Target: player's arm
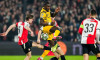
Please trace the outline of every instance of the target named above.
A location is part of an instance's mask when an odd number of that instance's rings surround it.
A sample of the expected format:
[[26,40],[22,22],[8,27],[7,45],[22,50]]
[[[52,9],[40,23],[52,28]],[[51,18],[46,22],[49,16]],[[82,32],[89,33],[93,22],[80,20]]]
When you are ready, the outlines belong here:
[[55,17],[60,10],[60,7],[59,7],[55,9],[55,12],[49,12],[51,13],[51,17]]
[[30,32],[31,32],[31,36],[35,35],[33,33],[33,32],[29,26],[24,26],[24,28]]
[[42,18],[40,18],[40,25],[45,26],[49,25],[47,24],[49,23],[44,23],[44,19]]
[[43,30],[39,30],[37,39],[37,43],[38,43],[42,42],[40,40],[40,38],[42,31]]
[[82,22],[79,28],[78,33],[82,35],[83,28],[84,28],[83,24]]
[[100,29],[97,29],[96,32],[96,39],[97,43],[99,43],[100,45]]
[[96,39],[97,43],[99,43],[100,45],[100,29],[99,25],[100,27],[100,22],[99,22],[96,29]]
[[7,29],[8,30],[0,35],[2,36],[6,36],[12,28],[16,27],[16,24],[14,24],[10,25],[11,26]]

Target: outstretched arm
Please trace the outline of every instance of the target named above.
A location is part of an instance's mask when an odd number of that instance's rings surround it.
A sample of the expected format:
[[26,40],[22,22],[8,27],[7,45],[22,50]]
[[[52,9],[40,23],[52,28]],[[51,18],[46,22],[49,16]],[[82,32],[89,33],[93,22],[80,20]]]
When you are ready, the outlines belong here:
[[37,43],[40,43],[40,38],[42,31],[43,30],[39,30],[37,39]]
[[51,17],[55,17],[60,10],[60,7],[57,7],[55,10],[55,12],[49,12],[51,13]]
[[7,31],[1,34],[1,36],[6,36],[12,28],[16,27],[16,24],[12,24],[7,30]]

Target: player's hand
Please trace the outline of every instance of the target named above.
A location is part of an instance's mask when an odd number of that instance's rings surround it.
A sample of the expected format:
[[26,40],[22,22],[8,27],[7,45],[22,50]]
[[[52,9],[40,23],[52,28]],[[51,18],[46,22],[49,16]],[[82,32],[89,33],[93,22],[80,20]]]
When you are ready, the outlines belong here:
[[60,11],[60,7],[57,7],[55,10],[56,14],[57,13]]
[[39,40],[37,40],[37,42],[39,45],[41,41]]
[[31,36],[34,36],[33,32],[31,30]]
[[4,33],[0,33],[0,36],[6,36],[7,34],[5,31]]
[[96,42],[99,44],[100,44],[100,42]]

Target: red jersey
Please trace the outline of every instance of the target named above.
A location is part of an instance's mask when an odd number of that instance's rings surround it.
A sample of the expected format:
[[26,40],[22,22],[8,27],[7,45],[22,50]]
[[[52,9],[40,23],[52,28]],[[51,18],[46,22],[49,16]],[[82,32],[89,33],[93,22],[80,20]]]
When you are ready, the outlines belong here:
[[30,26],[29,23],[25,22],[19,22],[17,23],[16,24],[16,25],[18,29],[18,37],[19,39],[18,44],[21,45],[27,42],[28,42],[28,37],[27,39],[28,34],[28,30],[25,29],[25,26]]
[[95,44],[96,32],[96,31],[98,24],[99,21],[97,19],[93,18],[88,18],[84,20],[83,20],[81,24],[78,32],[82,35],[81,42],[81,44]]

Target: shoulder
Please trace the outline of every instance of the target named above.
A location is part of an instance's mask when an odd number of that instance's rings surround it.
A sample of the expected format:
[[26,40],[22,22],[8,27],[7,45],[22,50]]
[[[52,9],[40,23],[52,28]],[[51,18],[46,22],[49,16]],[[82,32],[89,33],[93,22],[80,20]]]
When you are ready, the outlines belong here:
[[82,24],[88,19],[90,18],[87,18],[83,20],[81,24]]
[[24,22],[25,27],[26,26],[30,26],[31,25],[27,22]]
[[40,14],[42,13],[46,13],[46,12],[42,7]]

